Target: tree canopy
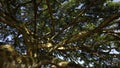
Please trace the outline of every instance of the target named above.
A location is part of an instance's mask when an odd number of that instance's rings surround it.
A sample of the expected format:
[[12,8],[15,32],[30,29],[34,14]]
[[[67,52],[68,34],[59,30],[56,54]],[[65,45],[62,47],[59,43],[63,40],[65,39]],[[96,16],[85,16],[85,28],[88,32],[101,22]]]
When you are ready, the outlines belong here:
[[[29,61],[23,60],[25,59],[32,58],[35,62],[30,65],[36,64],[36,68],[88,68],[92,67],[94,68],[119,67],[120,67],[120,14],[120,2],[115,2],[111,0],[0,0],[0,41],[5,43],[6,44],[12,45],[13,50],[8,49],[8,51],[3,51],[6,48],[12,48],[10,47],[3,47],[6,46],[1,43],[0,53],[0,57],[3,56],[8,56],[12,55],[13,58],[18,58],[14,56],[16,55],[22,57],[20,62],[18,63],[27,65],[28,63],[33,61]],[[7,57],[4,57],[5,61],[0,58],[0,61],[7,62]],[[3,53],[3,52],[7,53],[9,51],[10,55],[4,54]],[[19,59],[12,59],[13,61]],[[25,61],[25,63],[21,63],[24,62]]]

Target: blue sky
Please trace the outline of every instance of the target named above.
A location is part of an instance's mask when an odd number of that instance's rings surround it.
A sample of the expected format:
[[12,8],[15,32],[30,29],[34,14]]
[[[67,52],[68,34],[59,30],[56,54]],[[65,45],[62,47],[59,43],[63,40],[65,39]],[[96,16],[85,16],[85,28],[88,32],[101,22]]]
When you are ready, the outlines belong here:
[[120,0],[114,0],[112,1],[119,2],[120,2]]

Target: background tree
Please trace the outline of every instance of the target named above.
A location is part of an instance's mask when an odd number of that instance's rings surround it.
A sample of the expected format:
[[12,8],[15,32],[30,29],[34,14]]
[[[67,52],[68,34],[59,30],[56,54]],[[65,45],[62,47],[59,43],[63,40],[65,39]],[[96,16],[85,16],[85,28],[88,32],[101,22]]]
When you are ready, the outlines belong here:
[[8,44],[13,45],[16,50],[17,51],[21,53],[21,56],[26,56],[25,60],[29,57],[33,58],[33,60],[37,59],[37,66],[42,67],[58,67],[56,68],[62,67],[69,68],[92,67],[119,67],[120,63],[119,52],[120,54],[120,2],[114,2],[111,0],[0,0],[0,38],[1,42],[5,42],[5,44]]

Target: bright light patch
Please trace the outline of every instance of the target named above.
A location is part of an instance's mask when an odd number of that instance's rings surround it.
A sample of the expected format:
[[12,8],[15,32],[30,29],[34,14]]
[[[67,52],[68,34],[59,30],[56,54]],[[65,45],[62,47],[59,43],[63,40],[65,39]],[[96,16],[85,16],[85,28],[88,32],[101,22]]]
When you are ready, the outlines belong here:
[[115,2],[120,2],[120,0],[112,0]]

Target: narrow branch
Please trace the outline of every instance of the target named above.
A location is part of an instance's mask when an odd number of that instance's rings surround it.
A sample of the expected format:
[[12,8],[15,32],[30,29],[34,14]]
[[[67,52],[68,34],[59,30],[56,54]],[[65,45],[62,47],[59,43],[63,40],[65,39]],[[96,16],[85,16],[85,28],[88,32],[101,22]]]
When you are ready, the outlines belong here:
[[96,32],[102,29],[107,26],[110,22],[120,17],[120,13],[115,13],[117,14],[114,14],[110,17],[109,17],[105,20],[97,27],[92,31]]
[[50,16],[52,24],[52,29],[54,33],[55,30],[55,22],[53,16],[52,10],[49,0],[46,0],[46,1],[48,8],[48,9]]
[[32,0],[24,3],[22,3],[15,7],[17,8],[14,9],[14,13],[16,13],[19,7],[20,9],[20,7],[25,5],[31,3],[32,3]]
[[119,27],[115,27],[113,28],[105,29],[101,30],[104,32],[108,32],[118,30],[120,30],[120,28]]
[[54,36],[53,38],[58,37],[62,32],[63,34],[64,30],[68,29],[70,27],[75,27],[75,26],[80,20],[81,22],[81,18],[79,21],[79,19],[82,15],[83,14],[87,11],[88,8],[89,9],[91,5],[89,5],[85,7],[85,9],[82,9],[80,12],[71,23],[67,25],[60,31],[55,35]]
[[106,33],[114,37],[116,41],[117,40],[120,40],[120,32],[114,33],[115,32],[111,33],[107,32],[109,33]]

